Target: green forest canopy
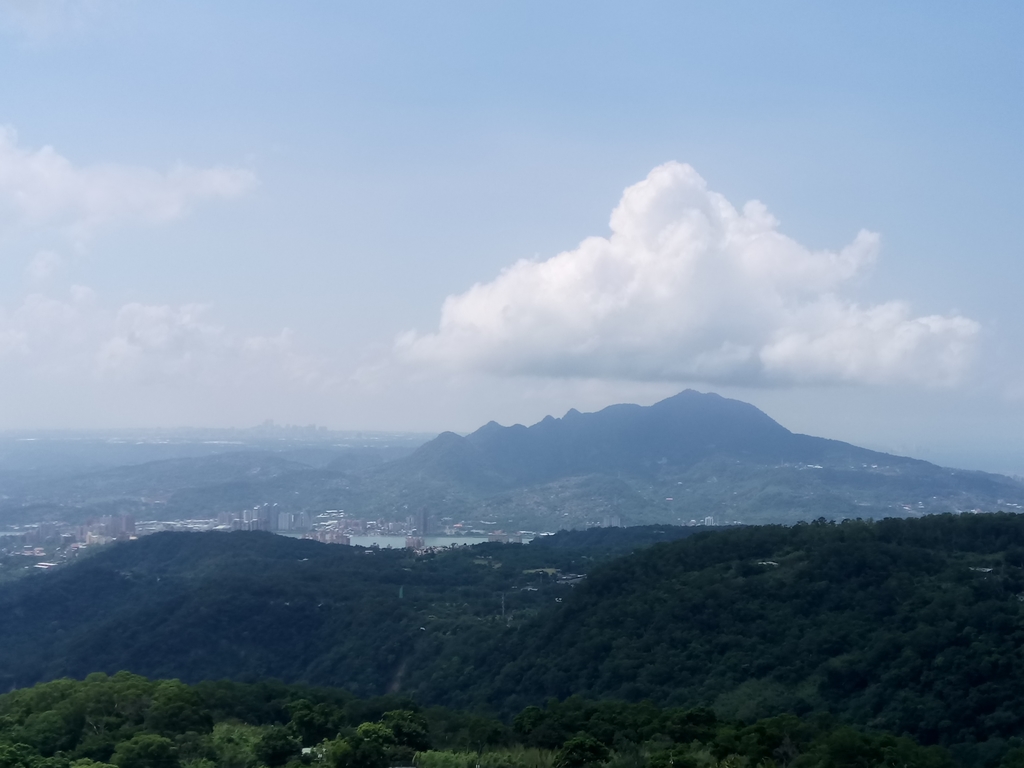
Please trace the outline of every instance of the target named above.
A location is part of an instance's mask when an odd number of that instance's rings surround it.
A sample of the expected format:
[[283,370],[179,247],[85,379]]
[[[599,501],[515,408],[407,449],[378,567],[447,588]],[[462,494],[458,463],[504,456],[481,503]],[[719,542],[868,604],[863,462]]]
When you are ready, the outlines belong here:
[[1024,724],[1024,516],[999,514],[755,527],[705,533],[644,548],[648,539],[616,548],[613,531],[538,545],[490,545],[418,556],[406,552],[329,546],[260,534],[162,534],[103,550],[65,569],[20,580],[1,589],[0,670],[10,686],[117,669],[192,682],[213,679],[255,680],[270,677],[346,688],[363,697],[399,690],[424,703],[513,716],[529,707],[574,696],[685,708],[710,707],[720,717],[749,723],[787,713],[803,717],[824,712],[847,724],[912,736],[921,744],[946,746],[966,764],[1004,753]]
[[[949,753],[940,747],[921,747],[908,738],[850,729],[829,718],[778,717],[749,724],[720,719],[708,709],[660,709],[650,704],[592,703],[578,698],[524,710],[509,725],[497,720],[438,707],[422,709],[408,699],[394,696],[360,700],[341,691],[268,682],[249,684],[211,682],[190,686],[175,680],[153,681],[123,672],[116,675],[92,674],[83,681],[59,680],[0,695],[0,764],[6,768],[262,768],[296,768],[313,764],[329,768],[386,768],[390,765],[414,765],[423,768],[663,768],[670,766],[790,766],[794,768],[902,766],[918,768],[946,768],[955,765]],[[1007,751],[1002,764],[1011,768],[1024,750]]]

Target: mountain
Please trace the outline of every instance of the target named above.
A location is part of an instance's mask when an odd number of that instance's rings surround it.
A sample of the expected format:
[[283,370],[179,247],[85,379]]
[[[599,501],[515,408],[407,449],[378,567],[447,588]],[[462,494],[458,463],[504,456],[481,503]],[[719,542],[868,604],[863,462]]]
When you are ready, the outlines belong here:
[[664,466],[685,467],[715,455],[762,462],[808,459],[812,452],[801,449],[803,441],[750,404],[689,390],[650,406],[615,405],[596,413],[582,414],[573,408],[561,420],[549,416],[531,427],[501,427],[493,421],[465,438],[516,484],[548,481],[572,475],[603,473],[657,474]]
[[630,523],[681,523],[710,516],[721,522],[791,522],[822,517],[884,517],[980,508],[990,510],[1024,503],[1024,483],[999,475],[946,469],[923,461],[876,452],[838,441],[793,433],[750,404],[689,390],[650,406],[616,405],[587,415],[571,409],[562,419],[548,417],[533,426],[504,427],[492,422],[464,438],[448,432],[418,448],[412,455],[367,472],[364,503],[382,513],[397,506],[444,504],[452,513],[499,520],[504,525],[544,529],[601,524],[603,516],[615,515]]
[[[1024,483],[998,475],[942,468],[923,461],[871,451],[842,442],[793,433],[750,404],[689,390],[650,406],[615,405],[594,413],[569,412],[561,418],[548,417],[533,426],[487,424],[466,437],[448,431],[416,447],[409,437],[370,439],[352,437],[348,442],[224,444],[212,455],[208,444],[174,447],[199,454],[83,470],[47,471],[45,444],[9,442],[0,444],[0,522],[20,525],[49,519],[73,524],[108,514],[132,514],[141,519],[202,519],[269,503],[286,512],[344,511],[351,519],[402,521],[425,509],[435,530],[462,522],[463,529],[549,531],[586,528],[618,521],[626,525],[704,523],[709,516],[715,524],[790,522],[818,519],[877,518],[972,510],[1024,509]],[[135,456],[151,456],[148,444]]]
[[998,755],[1024,726],[1024,515],[993,514],[732,528],[716,531],[665,527],[568,532],[525,545],[485,544],[426,554],[327,545],[261,533],[159,534],[102,548],[68,566],[0,586],[0,676],[4,689],[53,678],[121,670],[184,681],[268,679],[344,687],[359,695],[406,693],[422,702],[508,713],[571,695],[684,707],[711,706],[720,716],[750,720],[787,713],[828,712],[839,721],[911,735],[922,742]]

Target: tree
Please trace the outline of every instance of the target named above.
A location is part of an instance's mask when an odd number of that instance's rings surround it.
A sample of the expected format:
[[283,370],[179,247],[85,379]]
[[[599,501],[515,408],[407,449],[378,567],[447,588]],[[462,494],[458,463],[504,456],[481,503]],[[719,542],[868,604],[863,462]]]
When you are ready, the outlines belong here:
[[384,713],[381,719],[382,724],[390,729],[398,746],[407,748],[415,752],[428,751],[431,747],[427,722],[423,716],[410,710],[394,710]]
[[379,723],[363,723],[356,730],[355,734],[344,738],[336,739],[325,744],[325,760],[331,768],[386,768],[389,762],[388,753],[396,744],[394,735],[388,727]]
[[176,680],[160,682],[154,690],[152,702],[146,715],[145,722],[147,729],[166,735],[189,731],[200,733],[208,733],[212,727],[212,720],[209,712],[204,708],[202,699],[194,689]]
[[176,748],[171,740],[165,737],[154,734],[139,734],[126,741],[119,743],[115,749],[111,761],[117,768],[179,768],[179,762]]
[[1004,756],[1000,764],[1000,768],[1024,768],[1024,748],[1018,747],[1008,751]]
[[342,719],[342,714],[337,708],[325,703],[314,704],[307,699],[300,699],[289,704],[288,709],[291,716],[291,727],[300,740],[303,746],[310,746],[337,735]]
[[609,749],[597,739],[585,734],[580,734],[565,742],[563,746],[556,754],[554,764],[555,768],[591,768],[605,762],[609,756]]
[[55,709],[30,715],[21,730],[21,738],[45,756],[53,755],[57,751],[71,748],[75,743],[77,734],[76,729],[72,728]]
[[513,728],[516,733],[524,737],[528,736],[542,724],[547,717],[544,711],[540,707],[534,706],[529,706],[516,715],[513,721]]
[[262,734],[259,728],[247,724],[221,722],[215,726],[210,738],[211,743],[216,753],[216,763],[223,768],[254,768],[256,763],[255,748]]
[[297,756],[302,752],[299,742],[292,736],[287,728],[283,726],[272,726],[262,735],[255,745],[254,752],[255,756],[259,762],[271,768],[285,765],[292,757]]
[[0,768],[34,768],[41,762],[28,745],[22,744],[6,744],[0,743]]

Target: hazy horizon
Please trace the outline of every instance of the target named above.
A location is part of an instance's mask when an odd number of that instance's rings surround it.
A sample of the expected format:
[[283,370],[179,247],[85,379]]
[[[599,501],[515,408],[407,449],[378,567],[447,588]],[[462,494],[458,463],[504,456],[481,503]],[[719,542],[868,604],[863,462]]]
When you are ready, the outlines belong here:
[[1018,4],[825,7],[808,3],[695,7],[566,3],[282,6],[270,3],[134,3],[123,0],[0,1],[0,64],[8,74],[0,89],[0,431],[253,428],[269,420],[350,432],[467,433],[490,421],[523,424],[627,401],[647,405],[689,387],[751,402],[788,429],[957,467],[1024,475],[1023,235],[1014,218],[1022,206],[1024,104],[1009,96],[1024,87],[1024,9]]
[[[22,429],[0,430],[0,441],[13,438],[16,442],[45,440],[64,441],[144,442],[161,443],[174,440],[184,447],[200,444],[219,445],[227,452],[236,448],[266,447],[292,443],[310,444],[347,442],[372,444],[375,440],[388,444],[402,444],[414,447],[429,441],[444,431],[454,431],[465,436],[485,424],[480,424],[469,430],[418,431],[414,430],[353,430],[335,429],[315,424],[281,424],[268,420],[260,424],[236,427],[180,426],[176,427],[140,426],[129,428],[59,429]],[[1018,477],[1024,476],[1011,462],[994,455],[979,455],[962,457],[966,463],[957,463],[957,455],[944,456],[941,452],[930,452],[927,446],[911,445],[888,445],[867,443],[858,446],[896,455],[922,459],[947,467],[992,472]],[[511,422],[500,424],[505,427],[520,424],[531,426],[544,419],[527,422]],[[0,468],[11,459],[0,456]],[[566,413],[544,415],[559,419]],[[839,439],[823,434],[812,436]],[[164,458],[179,456],[173,452]],[[187,451],[180,456],[193,455]],[[1005,461],[1001,469],[997,463]],[[989,462],[996,463],[995,469]]]

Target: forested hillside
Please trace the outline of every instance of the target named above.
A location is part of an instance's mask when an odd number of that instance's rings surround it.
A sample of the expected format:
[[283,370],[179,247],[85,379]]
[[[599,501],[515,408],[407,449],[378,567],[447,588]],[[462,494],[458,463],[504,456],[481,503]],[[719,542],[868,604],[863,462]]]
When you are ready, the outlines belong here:
[[827,710],[856,722],[915,735],[925,743],[966,744],[1014,737],[1024,728],[1024,516],[981,515],[775,527],[746,528],[659,545],[594,569],[565,605],[530,632],[517,632],[502,664],[491,655],[474,658],[461,682],[468,689],[479,679],[478,695],[514,708],[547,696],[596,695],[675,704],[706,702],[722,713],[750,718],[781,711],[803,712]]
[[66,675],[81,677],[93,671],[114,672],[123,668],[153,676],[180,677],[192,681],[230,676],[240,680],[269,677],[336,685],[367,696],[402,686],[435,662],[426,635],[455,644],[482,642],[523,624],[573,591],[568,575],[588,570],[594,564],[648,545],[692,535],[697,529],[665,527],[564,532],[524,545],[483,544],[420,557],[408,550],[334,546],[263,533],[163,533],[107,546],[55,572],[36,573],[0,588],[0,684],[19,686]]
[[852,729],[822,717],[800,719],[790,716],[748,723],[720,719],[710,710],[659,709],[650,705],[596,704],[577,699],[521,712],[510,725],[488,717],[438,708],[421,709],[410,699],[393,697],[359,700],[342,691],[267,683],[248,685],[213,681],[189,687],[177,681],[152,681],[122,672],[112,677],[95,673],[82,682],[61,680],[0,696],[0,764],[7,768],[295,768],[311,764],[332,768],[377,768],[414,764],[420,768],[662,768],[673,766],[792,766],[796,768],[875,767],[952,768],[951,756],[940,748],[922,748],[910,739]]
[[[912,734],[926,742],[967,743],[1016,736],[1024,727],[1024,516],[980,515],[906,520],[744,528],[654,547],[595,569],[560,610],[531,633],[520,633],[499,674],[490,676],[478,692],[513,708],[545,696],[602,695],[676,703],[709,702],[721,712],[749,718],[780,711],[805,712],[824,709],[859,722]],[[495,670],[494,654],[471,664],[462,684],[470,689],[474,671]]]
[[67,568],[27,578],[0,589],[0,668],[7,686],[118,669],[183,680],[280,678],[286,681],[342,686],[361,696],[402,691],[423,702],[490,710],[508,716],[553,697],[612,698],[688,708],[709,705],[721,716],[749,721],[786,713],[828,712],[845,722],[911,735],[922,743],[947,745],[961,757],[1000,752],[1024,727],[1024,516],[1000,514],[730,529],[643,547],[676,532],[658,528],[566,534],[529,545],[493,544],[417,556],[409,552],[340,547],[261,534],[164,534],[111,546]]

